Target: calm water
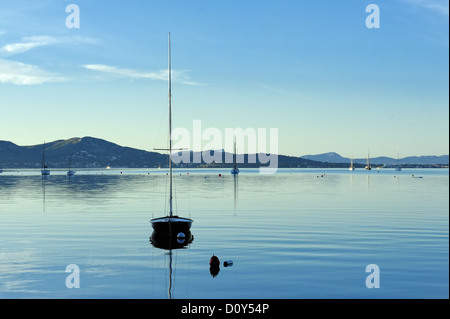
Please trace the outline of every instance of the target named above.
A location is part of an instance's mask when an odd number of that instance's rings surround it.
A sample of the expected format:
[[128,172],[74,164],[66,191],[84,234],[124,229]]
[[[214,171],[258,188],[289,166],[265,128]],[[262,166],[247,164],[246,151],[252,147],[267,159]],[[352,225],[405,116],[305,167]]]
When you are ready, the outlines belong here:
[[[64,172],[55,171],[43,180],[37,171],[6,171],[0,175],[0,298],[271,298],[449,298],[449,169],[409,170],[398,172],[386,169],[378,171],[316,170],[309,169],[281,170],[275,175],[259,175],[257,170],[242,170],[236,179],[226,170],[183,170],[175,172],[176,210],[179,215],[195,219],[192,226],[193,242],[185,248],[170,251],[154,247],[149,240],[152,233],[150,219],[164,215],[167,207],[167,179],[165,170],[130,170],[78,171],[76,176],[69,179]],[[379,268],[380,288],[367,289],[365,267],[375,263]],[[66,265],[75,264],[79,267],[80,288],[66,288]],[[210,274],[209,259],[214,253],[221,261],[232,260],[232,267],[221,267],[216,278]]]

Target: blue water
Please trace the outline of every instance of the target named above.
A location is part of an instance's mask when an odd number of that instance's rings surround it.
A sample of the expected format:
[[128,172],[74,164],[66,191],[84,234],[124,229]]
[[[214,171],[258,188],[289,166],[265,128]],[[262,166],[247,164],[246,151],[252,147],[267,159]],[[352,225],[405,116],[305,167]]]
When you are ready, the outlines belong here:
[[[390,169],[351,172],[343,169],[280,169],[275,175],[260,175],[257,170],[242,170],[236,179],[227,170],[175,170],[176,212],[181,216],[195,219],[192,226],[193,242],[184,249],[166,250],[154,247],[148,240],[152,233],[150,218],[164,216],[167,210],[167,178],[165,170],[127,169],[123,170],[79,170],[74,178],[65,177],[65,171],[54,171],[44,180],[36,170],[6,171],[0,175],[0,298],[253,298],[295,299],[305,298],[449,298],[449,169],[404,169],[400,173]],[[370,263],[379,266],[379,288],[366,288],[366,278],[372,274],[365,270]],[[79,288],[68,288],[66,266],[73,264],[79,267]],[[214,277],[210,274],[209,261],[213,254],[219,257],[221,265],[218,275]],[[223,261],[233,260],[232,267],[223,267]]]

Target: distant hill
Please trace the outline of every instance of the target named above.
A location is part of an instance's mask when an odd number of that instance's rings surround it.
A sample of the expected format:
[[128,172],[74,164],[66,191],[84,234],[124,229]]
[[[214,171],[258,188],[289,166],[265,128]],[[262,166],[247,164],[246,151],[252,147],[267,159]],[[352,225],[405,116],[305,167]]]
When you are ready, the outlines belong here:
[[[151,168],[168,166],[168,155],[121,146],[102,139],[91,137],[75,138],[46,143],[45,151],[46,165],[50,168],[68,168],[70,158],[72,168],[104,168],[108,166],[115,168]],[[20,146],[8,141],[0,141],[0,168],[41,168],[43,144],[28,146]],[[278,168],[284,168],[309,167],[313,168],[348,167],[351,159],[345,158],[334,152],[316,155],[308,155],[300,157],[278,155]],[[410,157],[400,159],[400,165],[422,165],[426,166],[441,165],[449,165],[449,155],[444,156],[432,156]],[[232,163],[224,163],[227,153],[222,152],[222,163],[192,163],[195,153],[189,150],[190,163],[183,163],[174,166],[185,167],[231,167]],[[371,158],[372,165],[396,165],[398,160],[386,157]],[[256,167],[265,166],[258,163],[248,163],[249,155],[244,154],[244,163],[239,163],[239,167]],[[354,167],[364,167],[367,159],[354,159]]]
[[[125,147],[101,139],[90,137],[74,138],[46,143],[45,151],[46,165],[50,168],[61,168],[68,167],[70,157],[71,167],[84,168],[103,168],[107,166],[116,167],[152,167],[167,164],[167,155]],[[41,168],[43,144],[31,146],[18,146],[10,142],[0,141],[0,167],[5,168]]]
[[[46,165],[50,168],[67,168],[69,164],[69,158],[73,168],[104,168],[108,166],[115,168],[145,168],[168,167],[168,155],[125,147],[101,139],[90,137],[77,138],[77,137],[66,140],[62,140],[46,143],[45,148]],[[0,168],[40,168],[42,160],[43,144],[28,146],[19,146],[11,142],[5,141],[0,141]],[[297,157],[278,155],[278,167],[335,167],[335,164],[323,163]],[[186,163],[174,164],[175,167],[232,167],[233,163],[225,163],[226,153],[222,152],[222,163],[206,163],[203,161],[200,163],[193,163],[193,159],[196,154],[189,150],[190,163]],[[258,162],[254,163],[248,163],[249,154],[244,154],[244,163],[239,163],[239,167],[256,167],[265,166]]]
[[316,161],[332,163],[350,163],[350,159],[345,158],[334,152],[328,152],[330,153],[326,153],[315,155],[307,155],[300,157],[302,158]]
[[[378,157],[370,158],[371,164],[376,165],[388,165],[388,166],[400,164],[401,165],[449,165],[449,155],[443,155],[441,156],[414,156],[397,159],[388,157]],[[301,157],[307,159],[316,161],[332,163],[344,163],[349,164],[352,160],[349,158],[345,158],[334,152],[325,153],[314,155],[306,155]],[[368,158],[353,158],[354,163],[365,164]]]

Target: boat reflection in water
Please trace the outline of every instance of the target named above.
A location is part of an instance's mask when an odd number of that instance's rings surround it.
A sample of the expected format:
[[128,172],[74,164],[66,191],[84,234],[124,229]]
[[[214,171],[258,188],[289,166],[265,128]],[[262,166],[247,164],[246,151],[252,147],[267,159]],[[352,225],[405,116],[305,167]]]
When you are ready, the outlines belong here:
[[153,232],[150,238],[150,241],[154,247],[167,250],[178,249],[184,248],[191,243],[192,243],[194,238],[191,232],[189,230],[186,234],[184,233],[180,233],[174,236],[163,232],[159,232],[153,231]]
[[176,235],[170,235],[166,233],[162,232],[153,231],[150,240],[151,244],[156,248],[168,250],[169,262],[169,280],[168,295],[169,299],[172,299],[172,250],[177,249],[184,249],[194,241],[194,237],[190,231],[183,233],[181,232]]

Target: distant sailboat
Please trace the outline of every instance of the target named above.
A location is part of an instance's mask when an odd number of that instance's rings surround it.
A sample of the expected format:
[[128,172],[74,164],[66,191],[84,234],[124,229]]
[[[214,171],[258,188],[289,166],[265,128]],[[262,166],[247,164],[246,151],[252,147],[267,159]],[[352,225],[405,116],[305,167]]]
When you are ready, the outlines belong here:
[[45,143],[44,141],[43,149],[42,158],[41,171],[41,175],[45,176],[50,175],[50,170],[48,170],[46,165],[45,164]]
[[401,168],[399,164],[399,154],[398,152],[397,162],[397,166],[395,167],[395,171],[401,171]]
[[72,170],[71,169],[71,160],[69,157],[69,169],[67,173],[68,176],[74,176],[76,172]]
[[231,169],[231,174],[236,175],[239,173],[239,169],[237,168],[236,159],[236,139],[234,139],[234,151],[233,160],[234,166],[232,170]]
[[173,215],[173,210],[172,179],[172,131],[171,108],[171,63],[170,40],[170,32],[169,35],[169,54],[168,64],[169,102],[169,149],[158,149],[161,150],[169,150],[169,186],[170,190],[169,197],[169,212],[167,216],[163,217],[155,218],[150,221],[155,232],[168,234],[177,236],[180,232],[186,234],[190,231],[191,225],[193,221],[192,219],[177,216]]
[[369,151],[368,153],[367,162],[365,168],[367,170],[371,170],[370,162]]
[[353,165],[353,156],[352,154],[351,163],[349,169],[350,171],[354,171],[355,169]]

